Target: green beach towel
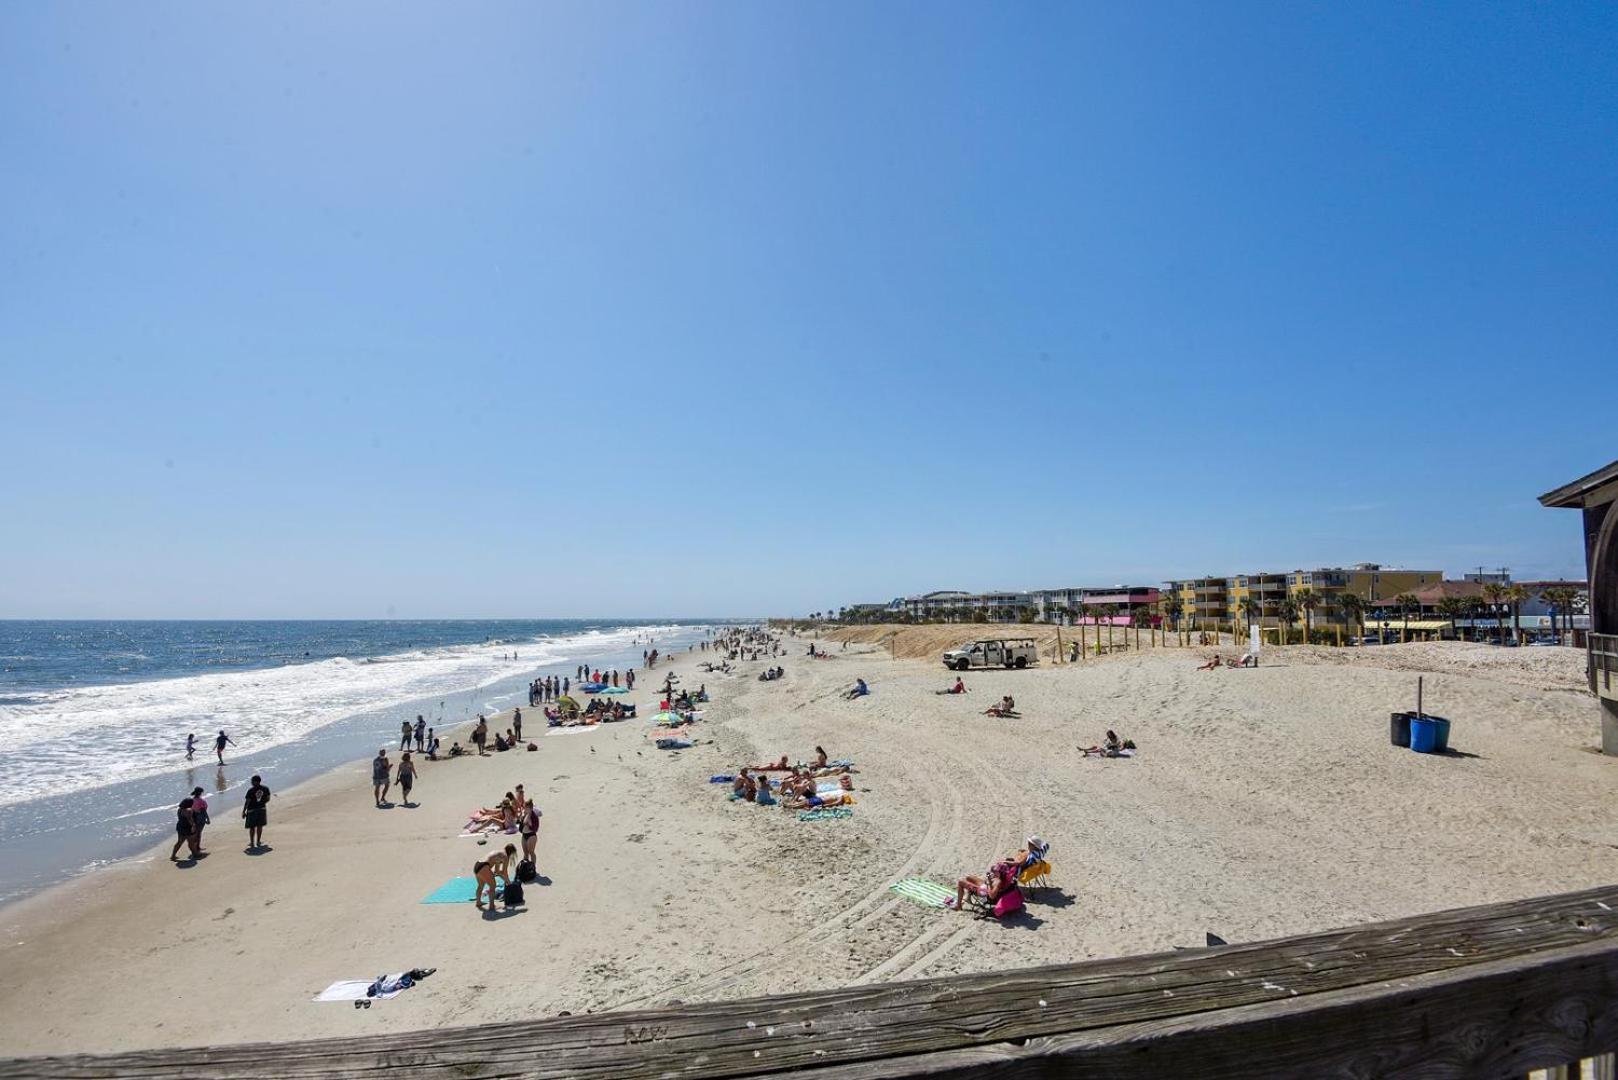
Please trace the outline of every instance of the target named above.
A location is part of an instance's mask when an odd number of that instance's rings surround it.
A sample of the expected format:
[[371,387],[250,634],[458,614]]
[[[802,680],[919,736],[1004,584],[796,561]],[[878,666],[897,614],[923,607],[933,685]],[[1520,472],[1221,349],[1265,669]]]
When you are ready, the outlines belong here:
[[832,818],[848,818],[853,816],[853,809],[846,807],[833,807],[835,808],[818,809],[803,811],[799,811],[797,816],[800,821],[811,821]]
[[900,881],[891,886],[891,890],[924,906],[939,908],[946,908],[946,901],[954,897],[955,891],[944,885],[928,879],[918,878],[908,878]]
[[[476,877],[454,877],[420,902],[424,904],[455,904],[475,901],[477,886]],[[503,889],[497,882],[496,889],[497,896],[503,893]]]

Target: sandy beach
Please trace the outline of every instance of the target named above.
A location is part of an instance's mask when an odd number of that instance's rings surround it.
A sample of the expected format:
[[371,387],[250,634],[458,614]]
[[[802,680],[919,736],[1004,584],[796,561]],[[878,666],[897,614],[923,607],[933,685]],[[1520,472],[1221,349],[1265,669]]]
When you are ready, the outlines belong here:
[[[680,654],[673,666],[687,688],[704,682],[712,697],[691,750],[655,750],[646,718],[666,668],[644,675],[634,695],[643,717],[580,734],[537,737],[538,750],[424,763],[412,808],[375,809],[364,759],[274,797],[265,854],[246,855],[239,821],[215,820],[198,866],[173,866],[164,849],[0,910],[0,1054],[13,1055],[396,1032],[402,1047],[421,1029],[951,974],[1200,945],[1209,930],[1235,942],[1618,881],[1618,833],[1608,801],[1618,763],[1594,753],[1597,723],[1579,651],[1457,645],[1269,649],[1259,669],[1196,671],[1212,649],[1158,648],[1027,670],[967,673],[968,696],[936,696],[954,678],[935,660],[939,639],[969,639],[974,628],[953,626],[887,645],[881,628],[845,631],[826,661],[805,658],[806,639],[790,639],[784,680],[758,682],[765,661],[740,663],[729,677],[695,670],[704,653]],[[543,809],[538,872],[524,910],[485,917],[468,905],[423,905],[420,900],[490,849],[458,835],[469,813],[522,782]],[[904,876],[950,881],[1016,849],[1030,832],[1049,840],[1058,890],[1032,900],[1027,917],[1003,925],[915,905],[888,888]],[[791,812],[728,801],[708,776],[784,754],[807,761],[817,744],[857,764],[858,803],[851,818],[802,822]],[[1452,719],[1454,756],[1422,756],[1389,746],[1388,712],[1413,707],[1415,674],[1425,674],[1427,710]],[[415,967],[438,969],[424,984],[366,1011],[309,1000],[328,983]],[[1141,747],[1131,761],[1082,757],[1111,727]],[[1022,719],[988,719],[982,709],[1013,693]],[[861,676],[871,695],[847,702],[840,692]]]

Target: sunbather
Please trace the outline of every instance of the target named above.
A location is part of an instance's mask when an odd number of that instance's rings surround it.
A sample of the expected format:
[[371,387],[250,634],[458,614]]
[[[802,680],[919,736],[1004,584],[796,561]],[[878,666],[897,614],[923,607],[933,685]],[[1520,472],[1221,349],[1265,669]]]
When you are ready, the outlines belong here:
[[1205,664],[1198,667],[1197,671],[1207,671],[1222,667],[1222,661],[1219,655],[1215,654],[1211,660]]
[[863,678],[857,678],[855,686],[844,693],[845,700],[851,700],[869,694],[869,688]]
[[1016,711],[1014,699],[1009,695],[1005,695],[997,705],[992,706],[985,710],[984,715],[1006,718],[1019,718],[1020,714]]
[[816,759],[814,763],[814,768],[825,768],[828,764],[828,757],[827,753],[823,747],[817,745],[815,748],[816,754]]
[[1047,858],[1049,851],[1049,844],[1037,836],[1031,836],[1026,839],[1024,847],[1003,861],[1011,866],[1018,872],[1034,864]]
[[956,897],[945,901],[947,907],[958,909],[963,907],[966,894],[970,892],[981,897],[991,906],[1004,894],[1016,888],[1015,870],[1005,862],[996,862],[984,877],[968,876],[958,880]]
[[964,694],[969,692],[962,679],[959,676],[952,687],[948,689],[934,692],[939,695],[945,695]]

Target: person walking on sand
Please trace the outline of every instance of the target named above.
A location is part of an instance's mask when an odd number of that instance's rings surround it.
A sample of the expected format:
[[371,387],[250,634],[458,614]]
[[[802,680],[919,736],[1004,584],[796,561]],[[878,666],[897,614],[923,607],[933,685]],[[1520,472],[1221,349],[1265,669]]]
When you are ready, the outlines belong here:
[[194,849],[200,852],[204,828],[212,822],[208,812],[208,804],[204,796],[204,789],[200,786],[195,788],[191,791],[193,819]]
[[188,733],[186,740],[185,753],[187,762],[194,760],[194,755],[196,744],[196,737],[194,733]]
[[234,746],[234,742],[227,736],[224,730],[219,730],[215,741],[216,757],[220,765],[224,765],[223,755],[226,744]]
[[521,740],[522,736],[522,715],[520,707],[513,710],[513,732],[516,740]]
[[414,739],[416,751],[425,751],[427,725],[423,716],[418,714],[414,728]]
[[381,807],[388,793],[390,786],[391,763],[387,757],[386,748],[380,748],[372,763],[374,796],[375,806]]
[[192,807],[193,800],[189,797],[181,800],[178,807],[176,828],[177,839],[171,851],[170,861],[178,861],[178,852],[183,845],[190,845],[192,861],[199,855],[195,839],[194,813]]
[[244,795],[242,816],[249,835],[249,851],[256,851],[263,847],[263,831],[267,823],[267,804],[271,796],[270,789],[263,785],[261,776],[255,774],[251,779],[251,785]]
[[486,756],[487,720],[481,715],[472,735],[472,740],[477,747],[479,756]]
[[411,758],[410,751],[405,751],[402,756],[396,770],[397,782],[402,792],[402,803],[407,807],[411,806],[410,795],[416,776],[416,767]]

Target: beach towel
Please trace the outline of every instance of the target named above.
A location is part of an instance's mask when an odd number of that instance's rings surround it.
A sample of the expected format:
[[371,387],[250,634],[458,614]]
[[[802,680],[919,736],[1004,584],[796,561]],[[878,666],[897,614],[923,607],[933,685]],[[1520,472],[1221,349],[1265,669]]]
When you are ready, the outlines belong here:
[[626,694],[630,691],[624,687],[608,687],[600,691],[601,694],[613,695]]
[[406,987],[401,986],[388,991],[370,995],[369,990],[378,980],[341,980],[333,983],[311,1000],[318,1002],[348,1002],[391,998],[402,992]]
[[799,811],[797,815],[799,821],[811,821],[835,818],[845,818],[852,817],[854,810],[844,807],[836,807],[836,808]]
[[564,726],[552,727],[546,731],[547,736],[566,735],[593,732],[599,730],[599,724],[586,724],[588,725]]
[[730,775],[724,775],[714,775],[710,777],[709,783],[729,783],[734,782],[736,776]]
[[946,908],[946,901],[954,899],[955,891],[940,883],[922,878],[908,878],[900,881],[890,886],[891,890],[924,906],[939,908]]
[[690,748],[693,744],[688,740],[676,738],[658,738],[655,744],[657,748],[666,750]]
[[[454,877],[420,902],[424,904],[456,904],[475,901],[477,885],[475,876]],[[497,881],[496,890],[497,897],[503,893],[503,888]]]

